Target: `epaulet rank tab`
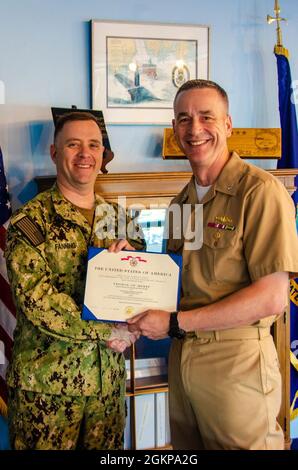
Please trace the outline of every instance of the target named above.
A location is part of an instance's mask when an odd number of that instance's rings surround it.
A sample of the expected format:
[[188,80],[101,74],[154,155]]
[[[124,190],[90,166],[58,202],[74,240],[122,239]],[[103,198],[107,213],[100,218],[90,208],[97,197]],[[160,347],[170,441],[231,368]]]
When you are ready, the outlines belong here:
[[13,223],[13,225],[17,227],[26,237],[32,244],[35,247],[39,246],[39,245],[45,241],[45,239],[43,235],[37,225],[31,220],[29,216],[23,216],[22,218]]

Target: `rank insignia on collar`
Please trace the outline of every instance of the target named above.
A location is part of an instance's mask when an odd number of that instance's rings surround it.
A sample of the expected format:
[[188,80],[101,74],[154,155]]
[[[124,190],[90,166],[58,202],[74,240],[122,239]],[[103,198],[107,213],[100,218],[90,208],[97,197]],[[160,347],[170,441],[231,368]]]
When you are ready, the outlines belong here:
[[228,224],[216,223],[210,222],[206,225],[209,227],[214,228],[221,230],[234,231],[236,227],[234,225]]

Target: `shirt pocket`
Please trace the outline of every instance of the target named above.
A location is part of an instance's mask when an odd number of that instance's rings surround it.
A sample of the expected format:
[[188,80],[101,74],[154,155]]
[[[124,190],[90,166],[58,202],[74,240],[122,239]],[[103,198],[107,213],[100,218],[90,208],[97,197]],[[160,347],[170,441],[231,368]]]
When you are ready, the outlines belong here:
[[246,265],[245,260],[239,249],[239,243],[237,239],[237,231],[218,230],[207,227],[204,232],[201,261],[203,264],[203,271],[207,278],[215,282],[238,283],[240,278],[243,276],[243,271],[246,271]]

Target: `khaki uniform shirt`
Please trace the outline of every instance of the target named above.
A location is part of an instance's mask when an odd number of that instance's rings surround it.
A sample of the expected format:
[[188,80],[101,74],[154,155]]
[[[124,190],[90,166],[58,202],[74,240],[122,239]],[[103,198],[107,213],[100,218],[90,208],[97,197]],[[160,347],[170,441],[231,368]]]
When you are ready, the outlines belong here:
[[[203,205],[203,243],[201,248],[193,251],[184,249],[184,237],[173,239],[174,227],[170,217],[168,252],[183,253],[182,293],[180,309],[185,310],[192,309],[213,303],[249,285],[262,277],[275,272],[283,271],[298,275],[298,245],[295,222],[294,204],[284,186],[271,174],[245,162],[234,152],[220,174],[218,179],[201,201]],[[182,212],[186,204],[198,205],[194,176],[191,181],[171,203],[180,205]],[[258,326],[269,326],[276,317],[268,317],[257,322]],[[226,226],[220,228],[215,225]]]
[[[106,204],[103,198],[96,196],[96,206],[94,223],[92,229],[86,219],[70,202],[66,200],[55,186],[51,189],[40,194],[13,215],[8,233],[5,253],[8,273],[17,310],[17,323],[14,335],[14,345],[12,359],[8,367],[7,382],[9,386],[42,393],[74,395],[92,395],[111,387],[115,378],[125,374],[123,356],[105,347],[105,341],[109,338],[111,331],[111,323],[85,321],[81,318],[86,272],[87,250],[89,245],[107,248],[118,235],[118,226],[114,232],[111,223],[115,212],[117,221],[126,217],[125,213],[115,204]],[[129,240],[137,249],[142,249],[144,245],[141,239]],[[104,236],[98,238],[96,232]]]

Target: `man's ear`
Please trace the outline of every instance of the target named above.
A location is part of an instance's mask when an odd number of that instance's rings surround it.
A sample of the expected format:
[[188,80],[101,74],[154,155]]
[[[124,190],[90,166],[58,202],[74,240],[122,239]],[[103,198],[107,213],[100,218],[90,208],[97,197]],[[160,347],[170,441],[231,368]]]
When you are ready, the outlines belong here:
[[226,134],[228,134],[225,136],[229,137],[231,136],[233,127],[232,123],[232,119],[230,115],[227,115],[226,120],[226,132],[227,130]]
[[175,134],[175,119],[172,119],[172,127]]
[[51,144],[50,149],[50,155],[52,160],[55,165],[56,163],[57,152],[56,149],[55,144]]

